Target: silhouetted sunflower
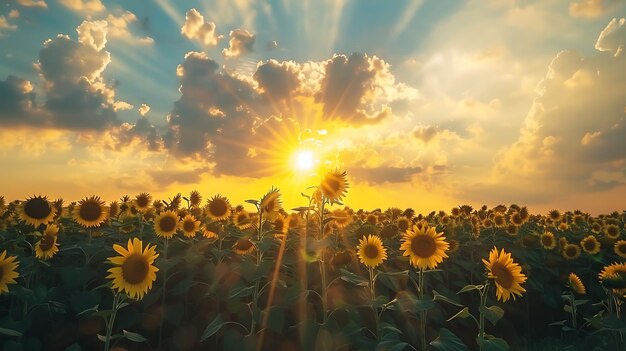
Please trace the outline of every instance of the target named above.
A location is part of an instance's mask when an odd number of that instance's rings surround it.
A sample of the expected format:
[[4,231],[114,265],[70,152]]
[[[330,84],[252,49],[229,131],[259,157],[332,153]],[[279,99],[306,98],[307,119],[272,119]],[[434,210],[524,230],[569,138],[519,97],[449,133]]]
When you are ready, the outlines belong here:
[[517,296],[521,296],[526,290],[520,285],[528,279],[525,275],[521,273],[521,266],[513,261],[510,253],[506,253],[503,248],[500,253],[495,246],[490,252],[488,261],[482,258],[482,260],[486,267],[488,278],[494,279],[496,287],[496,296],[499,301],[505,302],[512,297],[514,301]]
[[142,240],[135,238],[128,240],[127,249],[114,243],[113,248],[120,256],[109,257],[108,261],[117,266],[107,270],[110,274],[106,277],[112,280],[112,288],[120,292],[124,292],[131,298],[140,300],[151,288],[153,283],[156,279],[156,273],[159,269],[152,264],[159,255],[155,251],[155,246],[146,245],[144,250]]
[[349,185],[347,179],[347,173],[344,171],[335,170],[326,173],[320,185],[320,188],[325,198],[332,202],[330,203],[340,201],[347,191]]
[[282,204],[281,202],[279,189],[272,188],[261,200],[260,204],[260,208],[261,212],[266,219],[272,220],[279,212],[281,208]]
[[143,192],[135,196],[134,205],[135,207],[139,212],[144,213],[149,210],[152,201],[152,197],[149,193]]
[[190,192],[189,201],[191,207],[199,207],[202,201],[202,197],[200,193],[198,191],[194,190]]
[[243,210],[236,212],[233,216],[233,224],[240,230],[244,230],[249,228],[253,225],[251,216],[250,215],[247,211]]
[[231,207],[230,203],[226,197],[221,196],[218,194],[209,200],[205,208],[207,215],[212,219],[218,221],[222,221],[227,219],[231,214]]
[[238,254],[241,255],[247,254],[253,252],[255,248],[253,242],[248,239],[238,239],[236,243],[233,246],[233,251]]

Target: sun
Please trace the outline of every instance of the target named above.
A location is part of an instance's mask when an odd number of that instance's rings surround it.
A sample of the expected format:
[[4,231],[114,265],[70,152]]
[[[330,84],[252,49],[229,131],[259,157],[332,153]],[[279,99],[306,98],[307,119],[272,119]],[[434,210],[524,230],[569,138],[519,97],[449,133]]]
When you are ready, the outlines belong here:
[[312,169],[315,165],[315,161],[314,156],[312,151],[308,150],[298,150],[294,153],[293,160],[294,166],[296,170],[301,171],[308,171]]

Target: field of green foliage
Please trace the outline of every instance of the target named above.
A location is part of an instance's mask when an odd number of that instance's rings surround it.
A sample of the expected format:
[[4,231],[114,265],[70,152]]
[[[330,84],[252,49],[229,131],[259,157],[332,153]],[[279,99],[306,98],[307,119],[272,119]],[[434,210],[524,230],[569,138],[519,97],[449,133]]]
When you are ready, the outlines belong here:
[[108,204],[92,195],[72,204],[38,195],[12,201],[0,197],[0,349],[7,350],[383,350],[626,350],[626,321],[621,310],[626,296],[626,212],[594,216],[579,211],[533,214],[519,205],[474,208],[466,205],[421,215],[410,209],[355,210],[340,203],[348,188],[345,172],[328,172],[319,185],[303,192],[301,208],[283,208],[278,188],[240,205],[231,204],[226,196],[193,193],[158,201],[146,192]]

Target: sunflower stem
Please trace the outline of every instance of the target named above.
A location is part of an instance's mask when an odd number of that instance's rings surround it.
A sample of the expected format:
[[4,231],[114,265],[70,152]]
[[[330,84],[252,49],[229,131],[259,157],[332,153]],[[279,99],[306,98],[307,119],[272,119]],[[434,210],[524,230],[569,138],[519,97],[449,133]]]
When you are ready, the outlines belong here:
[[485,330],[484,332],[485,324],[485,316],[483,311],[486,307],[486,302],[488,293],[489,285],[489,281],[488,279],[482,290],[479,290],[480,292],[481,299],[479,311],[479,329],[478,338],[479,350],[482,351],[483,349],[483,342],[485,335]]
[[[423,309],[420,313],[420,331],[421,351],[425,351],[427,346],[426,341],[426,315],[427,311]],[[419,299],[422,300],[424,299],[424,270],[425,269],[421,268],[419,278]]]
[[577,329],[576,312],[575,296],[574,293],[573,289],[570,287],[570,301],[571,307],[572,323],[573,329]]
[[376,340],[380,340],[379,325],[379,317],[377,309],[375,305],[376,296],[375,293],[375,277],[374,273],[373,268],[372,266],[369,266],[370,288],[371,301],[371,305],[375,320],[375,332]]
[[[325,263],[325,251],[326,250],[322,249],[320,261],[320,271],[322,283],[322,293],[323,325],[326,325],[328,319],[327,308],[328,304],[327,297],[326,274]],[[324,196],[322,200],[320,216],[320,239],[323,240],[324,238],[324,214],[325,204],[327,200]]]
[[163,258],[166,263],[163,268],[163,276],[162,299],[162,315],[160,321],[159,334],[158,345],[158,349],[161,349],[162,342],[163,336],[164,322],[166,315],[166,296],[167,274],[168,265],[167,262],[168,258],[167,258],[169,242],[168,238],[165,238],[163,253]]
[[105,319],[105,323],[107,327],[107,330],[105,338],[105,344],[104,351],[109,351],[110,347],[111,336],[113,331],[114,322],[122,300],[123,300],[120,292],[115,292],[114,297],[112,308],[112,312],[109,320]]

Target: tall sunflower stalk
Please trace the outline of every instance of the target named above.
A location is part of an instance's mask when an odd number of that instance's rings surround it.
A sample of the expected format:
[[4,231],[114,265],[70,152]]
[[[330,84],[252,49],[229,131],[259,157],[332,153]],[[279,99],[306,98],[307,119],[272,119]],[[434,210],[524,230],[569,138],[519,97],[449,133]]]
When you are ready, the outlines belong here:
[[359,244],[357,247],[357,254],[361,263],[367,267],[369,272],[369,282],[368,286],[370,291],[370,296],[371,306],[375,321],[375,330],[374,335],[378,342],[381,336],[380,329],[380,315],[376,304],[376,293],[375,284],[377,276],[374,272],[374,268],[384,262],[387,258],[387,250],[383,245],[381,239],[376,235],[370,235],[359,240]]

